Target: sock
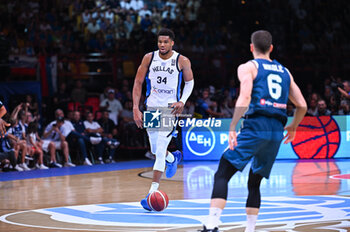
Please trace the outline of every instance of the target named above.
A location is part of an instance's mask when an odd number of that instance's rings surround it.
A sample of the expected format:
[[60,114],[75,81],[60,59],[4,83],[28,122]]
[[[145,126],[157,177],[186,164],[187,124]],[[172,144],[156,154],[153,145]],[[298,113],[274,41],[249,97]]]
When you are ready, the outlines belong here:
[[255,231],[255,227],[258,215],[247,215],[247,223],[246,228],[244,232],[253,232]]
[[155,182],[152,182],[149,192],[150,193],[155,191],[158,190],[159,186],[159,183]]
[[175,159],[174,155],[170,152],[168,150],[168,155],[166,157],[166,161],[170,163],[172,163],[176,160]]
[[210,207],[209,212],[209,217],[208,217],[206,225],[205,225],[207,229],[213,229],[218,226],[220,222],[220,218],[222,211],[222,209],[213,207]]

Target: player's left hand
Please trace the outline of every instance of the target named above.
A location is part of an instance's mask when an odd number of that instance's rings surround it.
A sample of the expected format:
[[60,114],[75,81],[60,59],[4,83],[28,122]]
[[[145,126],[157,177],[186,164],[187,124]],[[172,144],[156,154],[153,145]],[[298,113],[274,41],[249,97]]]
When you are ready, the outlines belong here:
[[172,107],[173,109],[171,113],[175,115],[181,114],[184,108],[184,103],[180,101],[178,102],[174,103],[171,105],[171,109]]
[[230,150],[234,150],[234,149],[237,145],[237,136],[236,131],[230,131],[229,134],[229,148]]

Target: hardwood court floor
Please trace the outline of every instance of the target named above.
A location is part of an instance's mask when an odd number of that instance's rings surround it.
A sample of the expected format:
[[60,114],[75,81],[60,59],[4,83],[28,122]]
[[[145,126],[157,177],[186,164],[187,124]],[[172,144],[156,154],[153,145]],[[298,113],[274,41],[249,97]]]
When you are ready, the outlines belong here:
[[[10,178],[7,173],[0,173],[0,216],[21,211],[69,206],[70,208],[79,209],[80,205],[92,205],[96,208],[102,208],[115,207],[120,211],[120,205],[128,205],[124,202],[137,202],[128,204],[133,209],[143,213],[140,218],[151,216],[139,209],[138,202],[147,194],[151,181],[152,161],[140,161],[136,166],[129,162],[106,165],[94,165],[88,172],[86,167],[67,168],[43,171],[35,170],[25,173],[11,173]],[[350,179],[335,179],[330,177],[343,174],[350,174],[350,160],[337,161],[289,162],[282,161],[275,164],[270,180],[262,182],[261,190],[262,196],[267,198],[262,202],[267,202],[279,199],[300,196],[327,195],[327,197],[317,197],[311,200],[319,201],[321,206],[326,201],[332,202],[341,201],[348,205],[342,210],[349,213],[342,219],[315,223],[308,223],[302,222],[294,224],[293,231],[307,232],[311,231],[350,231],[350,201],[346,196],[350,196]],[[159,188],[166,192],[174,205],[168,207],[164,214],[171,212],[176,213],[173,209],[184,207],[182,199],[187,199],[192,202],[185,204],[195,204],[197,199],[210,199],[213,175],[217,167],[217,162],[185,162],[171,180],[163,179]],[[78,225],[67,225],[59,220],[53,221],[50,216],[38,211],[31,211],[6,217],[11,221],[32,225],[39,225],[39,228],[21,226],[0,222],[0,232],[65,231],[81,230],[88,231],[159,231],[195,231],[201,227],[196,226],[178,227],[174,226],[158,228],[147,228],[133,227],[132,223],[125,227],[120,227],[113,225],[94,225],[90,224],[82,228]],[[243,173],[239,173],[233,177],[229,184],[229,199],[237,199],[237,202],[232,202],[231,210],[235,210],[236,204],[244,203],[247,192],[246,188],[247,174],[248,168]],[[283,221],[279,224],[261,224],[256,228],[261,231],[272,231],[270,229],[275,227],[286,228]],[[226,231],[244,231],[242,225],[224,225],[222,229]],[[138,219],[138,213],[135,213],[135,224]],[[111,206],[107,203],[122,203]],[[265,207],[273,210],[273,205]],[[199,207],[191,206],[195,211]],[[240,211],[233,213],[240,216]],[[266,212],[267,216],[273,212]],[[282,229],[273,231],[287,231]],[[340,198],[331,199],[332,196]],[[16,180],[16,174],[20,177]],[[244,209],[244,205],[238,208]],[[272,219],[266,218],[267,222]],[[303,196],[299,199],[305,200]],[[207,204],[205,208],[207,213]]]

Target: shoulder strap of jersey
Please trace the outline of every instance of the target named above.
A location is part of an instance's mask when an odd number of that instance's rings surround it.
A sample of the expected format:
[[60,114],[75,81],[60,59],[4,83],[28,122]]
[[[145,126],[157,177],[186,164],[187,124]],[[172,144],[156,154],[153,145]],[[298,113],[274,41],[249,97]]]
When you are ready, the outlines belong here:
[[178,62],[179,64],[179,61],[180,53],[177,54],[176,62],[176,66],[178,71],[180,72],[183,70],[180,70],[179,66]]
[[255,60],[250,60],[250,62],[251,62],[255,65],[258,70],[259,68],[259,63]]
[[149,70],[154,57],[154,53],[155,53],[153,50],[152,55],[150,61],[148,65],[148,72]]

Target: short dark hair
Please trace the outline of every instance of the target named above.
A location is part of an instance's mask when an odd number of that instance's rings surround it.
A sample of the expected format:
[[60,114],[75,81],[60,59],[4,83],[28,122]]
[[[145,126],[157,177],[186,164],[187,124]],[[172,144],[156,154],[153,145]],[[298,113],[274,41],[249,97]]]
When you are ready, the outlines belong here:
[[251,41],[257,51],[257,52],[264,53],[268,52],[272,43],[272,36],[269,31],[263,30],[258,30],[260,31],[255,31],[251,36]]
[[162,28],[158,33],[157,38],[160,36],[169,36],[170,39],[174,41],[175,37],[175,35],[173,31],[167,28]]

